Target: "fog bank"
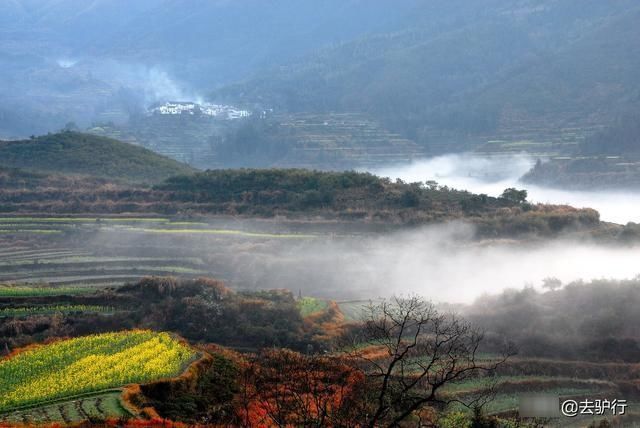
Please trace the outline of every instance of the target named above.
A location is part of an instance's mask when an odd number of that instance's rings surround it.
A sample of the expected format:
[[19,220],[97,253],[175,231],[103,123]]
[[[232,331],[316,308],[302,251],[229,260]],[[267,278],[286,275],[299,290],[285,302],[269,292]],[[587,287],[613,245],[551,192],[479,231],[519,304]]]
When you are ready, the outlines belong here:
[[640,222],[640,192],[616,191],[579,191],[555,189],[520,182],[519,179],[535,164],[535,158],[525,155],[513,155],[486,157],[467,153],[465,154],[450,154],[416,161],[409,164],[373,170],[371,172],[385,177],[396,178],[411,182],[433,180],[442,185],[446,185],[457,189],[496,196],[500,195],[505,188],[514,187],[526,189],[529,195],[528,200],[534,202],[557,204],[567,204],[578,208],[589,207],[599,211],[602,220],[623,224],[630,222]]
[[[435,301],[458,303],[467,303],[486,293],[497,293],[508,288],[520,288],[529,285],[539,288],[546,277],[556,277],[564,283],[582,279],[616,278],[621,279],[632,278],[640,274],[640,267],[637,262],[640,256],[640,247],[619,248],[560,240],[534,244],[524,244],[520,242],[493,242],[479,243],[471,241],[473,227],[468,225],[452,224],[423,228],[374,237],[312,245],[287,251],[281,255],[273,255],[294,262],[298,287],[308,294],[321,294],[336,298],[353,296],[366,298],[396,294],[417,293]],[[334,284],[335,290],[324,290],[327,284]],[[266,276],[279,270],[275,269]]]
[[[507,288],[519,289],[529,284],[539,289],[546,277],[556,277],[565,283],[581,279],[586,281],[599,278],[630,279],[640,274],[640,247],[615,247],[586,242],[555,240],[527,242],[505,240],[477,242],[474,238],[474,226],[456,222],[383,233],[349,233],[343,230],[332,233],[297,230],[307,235],[297,238],[289,237],[244,235],[238,233],[211,235],[194,232],[176,234],[123,231],[103,231],[88,245],[103,250],[109,247],[117,247],[129,256],[198,257],[211,272],[211,276],[225,280],[230,287],[249,289],[265,289],[286,288],[295,293],[340,300],[386,297],[396,294],[417,293],[437,302],[468,303],[486,293],[498,293]],[[236,220],[232,223],[218,223],[207,226],[219,230],[241,230],[257,232],[256,225]]]

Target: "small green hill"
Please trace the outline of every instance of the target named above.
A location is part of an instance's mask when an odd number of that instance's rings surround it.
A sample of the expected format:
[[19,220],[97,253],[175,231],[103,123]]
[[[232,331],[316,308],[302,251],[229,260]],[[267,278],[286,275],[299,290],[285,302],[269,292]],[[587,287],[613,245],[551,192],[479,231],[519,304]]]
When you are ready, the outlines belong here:
[[140,147],[103,137],[75,132],[63,132],[33,138],[29,140],[0,142],[0,167],[17,168],[39,172],[70,174],[83,174],[119,180],[151,183],[160,181],[174,175],[191,173],[196,171],[188,166]]

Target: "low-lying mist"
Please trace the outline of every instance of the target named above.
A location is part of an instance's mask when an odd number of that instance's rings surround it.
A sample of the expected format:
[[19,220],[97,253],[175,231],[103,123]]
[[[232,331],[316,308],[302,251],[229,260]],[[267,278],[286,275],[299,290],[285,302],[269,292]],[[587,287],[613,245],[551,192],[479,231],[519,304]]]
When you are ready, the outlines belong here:
[[529,195],[528,200],[534,202],[556,204],[566,204],[579,208],[589,207],[598,210],[602,220],[623,224],[630,222],[640,222],[640,192],[601,190],[603,191],[573,191],[543,187],[518,181],[534,165],[536,158],[526,155],[503,155],[489,157],[466,153],[467,154],[450,154],[417,161],[410,164],[394,166],[371,171],[374,174],[386,177],[397,178],[410,182],[434,180],[441,184],[461,190],[466,190],[476,193],[484,193],[494,197],[500,195],[504,189],[511,187],[526,189]]
[[[172,234],[137,233],[112,235],[106,230],[91,244],[100,248],[115,243],[126,251],[144,252],[135,256],[150,256],[161,251],[164,256],[200,257],[216,276],[235,288],[256,289],[284,288],[307,295],[337,299],[368,299],[398,294],[417,293],[437,302],[468,303],[486,293],[498,293],[509,288],[522,288],[527,285],[540,288],[545,278],[554,277],[564,282],[605,278],[629,279],[640,274],[640,247],[615,247],[582,241],[556,240],[524,242],[520,241],[475,241],[473,226],[461,223],[449,223],[393,232],[357,234],[322,233],[313,238],[246,237],[181,233]],[[239,221],[226,226],[233,229],[248,228]],[[224,224],[216,224],[215,228],[224,229]]]

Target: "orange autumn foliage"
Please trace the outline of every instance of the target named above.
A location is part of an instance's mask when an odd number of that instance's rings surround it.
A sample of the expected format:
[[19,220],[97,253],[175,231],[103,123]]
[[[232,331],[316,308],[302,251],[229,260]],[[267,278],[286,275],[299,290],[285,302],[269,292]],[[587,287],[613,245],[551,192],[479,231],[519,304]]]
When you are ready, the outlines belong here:
[[334,426],[357,417],[356,406],[359,391],[364,383],[364,373],[336,357],[309,356],[281,349],[264,351],[253,360],[246,363],[243,372],[242,390],[240,394],[242,398],[238,411],[239,418],[245,426],[258,427],[287,426]]

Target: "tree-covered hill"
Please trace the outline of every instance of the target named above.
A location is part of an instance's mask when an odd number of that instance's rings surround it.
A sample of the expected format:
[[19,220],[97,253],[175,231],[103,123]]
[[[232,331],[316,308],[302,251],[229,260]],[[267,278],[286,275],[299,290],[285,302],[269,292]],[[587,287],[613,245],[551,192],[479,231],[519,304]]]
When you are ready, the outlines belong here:
[[80,174],[108,178],[114,180],[154,183],[176,174],[188,174],[195,171],[190,167],[143,148],[111,139],[75,132],[63,132],[33,138],[29,140],[0,142],[0,167],[22,169],[35,172],[66,174]]
[[424,224],[460,220],[476,223],[480,236],[513,236],[530,234],[553,235],[566,231],[586,230],[601,225],[598,212],[591,209],[577,209],[567,206],[533,205],[526,202],[526,192],[507,188],[502,196],[497,198],[441,186],[434,182],[410,183],[358,172],[326,172],[297,169],[239,169],[235,170],[211,170],[187,176],[172,177],[154,188],[156,192],[163,192],[163,202],[172,201],[175,207],[212,213],[265,217],[280,216],[299,219],[317,218],[356,221],[383,224]]
[[117,184],[101,178],[55,175],[24,175],[23,171],[5,169],[0,172],[0,211],[6,214],[48,215],[53,214],[155,214],[185,217],[212,216],[255,218],[277,218],[294,221],[346,222],[389,227],[395,227],[461,220],[476,224],[481,236],[555,235],[567,231],[588,231],[606,227],[595,210],[549,205],[534,205],[526,202],[526,192],[509,189],[499,198],[439,186],[436,182],[408,183],[357,172],[325,172],[300,169],[256,169],[212,170],[172,177],[153,187],[123,183]]

